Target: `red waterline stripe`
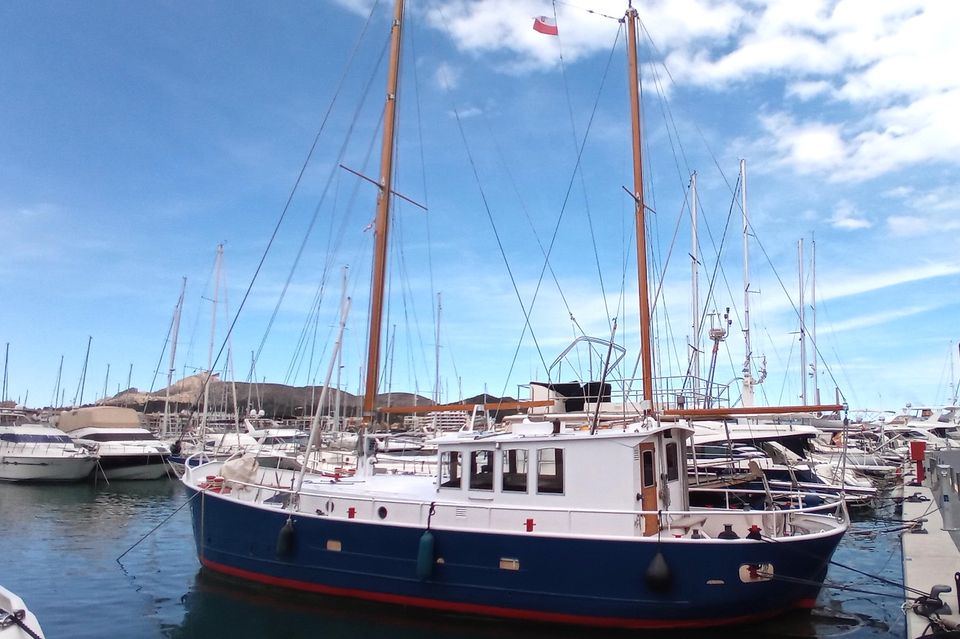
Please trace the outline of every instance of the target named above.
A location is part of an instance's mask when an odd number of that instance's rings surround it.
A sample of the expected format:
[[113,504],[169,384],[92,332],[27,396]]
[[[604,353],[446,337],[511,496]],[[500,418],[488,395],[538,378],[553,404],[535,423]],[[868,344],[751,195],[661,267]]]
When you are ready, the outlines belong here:
[[[354,598],[371,601],[477,615],[541,622],[574,624],[589,626],[632,629],[702,628],[725,624],[739,624],[762,620],[780,614],[791,607],[763,613],[713,619],[687,620],[651,620],[609,617],[601,617],[544,612],[456,602],[329,586],[267,575],[225,565],[202,557],[201,562],[204,567],[236,577],[265,584],[328,595]],[[795,605],[800,606],[813,600],[805,599]]]

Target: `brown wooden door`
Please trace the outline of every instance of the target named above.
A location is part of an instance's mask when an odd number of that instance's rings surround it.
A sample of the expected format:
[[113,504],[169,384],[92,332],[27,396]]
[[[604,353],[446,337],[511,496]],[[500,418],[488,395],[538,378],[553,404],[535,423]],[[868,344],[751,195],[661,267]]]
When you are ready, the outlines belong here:
[[655,535],[659,530],[658,516],[654,512],[658,510],[658,497],[656,455],[654,443],[642,443],[640,447],[640,463],[641,505],[643,511],[654,511],[644,515],[644,535]]

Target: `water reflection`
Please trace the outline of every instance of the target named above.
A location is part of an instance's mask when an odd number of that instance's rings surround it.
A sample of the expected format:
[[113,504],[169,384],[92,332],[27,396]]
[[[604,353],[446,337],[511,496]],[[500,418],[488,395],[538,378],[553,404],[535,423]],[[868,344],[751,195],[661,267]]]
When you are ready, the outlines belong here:
[[824,589],[814,613],[800,612],[748,627],[663,633],[588,630],[465,617],[254,586],[199,570],[191,531],[189,509],[181,509],[187,496],[178,482],[160,481],[35,486],[0,484],[0,546],[6,559],[0,572],[0,583],[20,594],[39,618],[48,636],[81,639],[109,636],[187,639],[217,637],[245,638],[368,637],[384,638],[563,639],[585,636],[604,638],[695,636],[717,638],[830,637],[875,638],[904,635],[900,588],[876,583],[875,574],[897,583],[902,579],[900,545],[892,506],[858,518],[835,555],[836,563],[854,566],[866,575],[832,566],[827,579],[849,589]]
[[[234,639],[255,638],[314,639],[321,630],[325,637],[370,637],[398,639],[446,638],[473,639],[568,639],[583,637],[587,632],[591,638],[618,639],[637,636],[637,631],[602,630],[542,625],[468,617],[288,591],[245,583],[200,569],[182,602],[185,613],[181,625],[163,628],[164,635],[174,639],[187,639],[216,636],[229,636]],[[844,611],[848,599],[828,599],[813,612],[797,612],[751,626],[684,632],[682,636],[698,636],[722,639],[749,637],[756,639],[791,637],[888,637],[893,629],[881,619]],[[677,639],[676,631],[644,632],[643,637]]]

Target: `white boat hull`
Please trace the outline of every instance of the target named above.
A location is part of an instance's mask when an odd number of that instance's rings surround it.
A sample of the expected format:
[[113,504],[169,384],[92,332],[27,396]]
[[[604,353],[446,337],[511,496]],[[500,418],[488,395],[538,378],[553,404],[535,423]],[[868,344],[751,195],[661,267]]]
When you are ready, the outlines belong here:
[[0,459],[0,480],[5,481],[78,481],[90,475],[96,463],[96,458],[90,457],[67,458],[61,457],[42,457],[27,455],[2,455]]
[[97,469],[96,474],[101,477],[105,477],[108,480],[153,480],[173,476],[174,472],[165,461],[156,463],[122,466],[118,466],[111,468]]

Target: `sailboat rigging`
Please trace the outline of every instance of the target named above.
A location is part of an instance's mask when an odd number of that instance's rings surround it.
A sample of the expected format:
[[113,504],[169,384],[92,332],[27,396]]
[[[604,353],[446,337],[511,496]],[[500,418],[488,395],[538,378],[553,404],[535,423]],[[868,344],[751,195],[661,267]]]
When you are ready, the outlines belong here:
[[[739,623],[810,605],[820,590],[829,560],[848,526],[844,502],[823,500],[812,506],[801,492],[764,494],[778,509],[695,508],[687,474],[687,452],[693,431],[685,419],[667,419],[669,408],[654,395],[646,250],[637,53],[637,11],[631,6],[623,17],[627,27],[640,319],[642,398],[614,398],[608,376],[615,346],[609,339],[598,383],[530,383],[534,408],[510,423],[511,429],[480,434],[473,430],[437,436],[437,472],[432,476],[377,473],[373,436],[362,434],[361,461],[355,477],[329,477],[309,470],[262,469],[249,457],[188,467],[181,480],[188,492],[198,557],[205,568],[239,579],[304,591],[445,611],[531,621],[625,628],[687,628]],[[379,359],[393,143],[403,1],[394,7],[377,213],[364,414],[367,423],[375,417]],[[324,388],[329,386],[339,344],[332,355]],[[317,411],[310,436],[314,444],[320,421]]]

